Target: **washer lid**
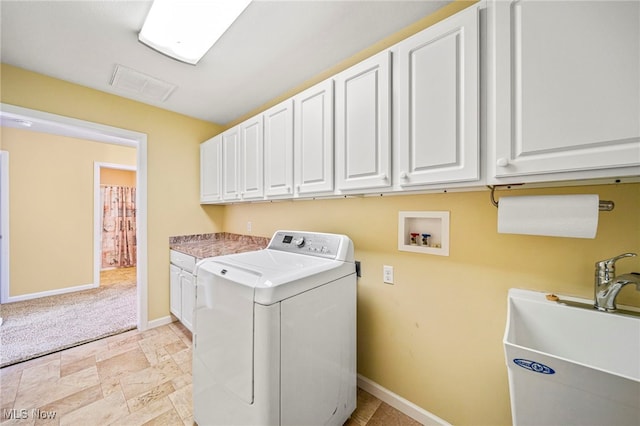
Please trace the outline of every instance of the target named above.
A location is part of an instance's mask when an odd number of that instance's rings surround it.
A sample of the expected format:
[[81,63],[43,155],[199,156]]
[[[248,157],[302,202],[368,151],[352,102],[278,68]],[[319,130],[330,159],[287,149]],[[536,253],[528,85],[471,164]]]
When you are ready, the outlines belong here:
[[[234,269],[234,275],[240,284],[255,287],[254,302],[266,305],[272,304],[310,289],[330,282],[349,274],[355,273],[355,265],[352,263],[312,256],[303,255],[268,249],[255,251],[228,255],[205,259],[198,263],[196,270],[196,276],[201,275],[207,271],[216,275],[221,274],[223,270],[228,271]],[[243,277],[252,277],[246,280],[238,278]]]

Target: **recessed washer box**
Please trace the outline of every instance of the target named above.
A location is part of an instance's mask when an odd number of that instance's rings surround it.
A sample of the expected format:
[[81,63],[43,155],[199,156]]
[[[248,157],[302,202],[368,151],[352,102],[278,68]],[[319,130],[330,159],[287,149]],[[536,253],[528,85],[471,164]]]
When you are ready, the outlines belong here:
[[[402,251],[406,251],[444,256],[449,256],[449,211],[399,211],[398,234],[398,250]],[[429,234],[429,246],[423,243],[423,234]],[[417,234],[415,244],[412,240],[412,234]]]

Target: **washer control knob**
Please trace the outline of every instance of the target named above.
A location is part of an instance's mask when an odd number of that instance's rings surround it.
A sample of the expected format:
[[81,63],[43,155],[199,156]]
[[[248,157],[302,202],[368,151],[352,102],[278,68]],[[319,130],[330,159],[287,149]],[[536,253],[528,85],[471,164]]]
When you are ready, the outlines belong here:
[[301,248],[305,245],[305,241],[304,237],[301,237],[294,239],[293,242],[297,247]]

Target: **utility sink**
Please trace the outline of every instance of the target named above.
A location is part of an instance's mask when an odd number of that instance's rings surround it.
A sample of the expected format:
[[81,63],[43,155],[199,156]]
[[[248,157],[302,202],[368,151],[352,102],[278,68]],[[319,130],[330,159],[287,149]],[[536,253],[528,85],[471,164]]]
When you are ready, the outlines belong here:
[[601,312],[591,308],[593,302],[586,299],[548,300],[545,293],[516,289],[510,289],[508,296],[508,312],[504,343],[509,380],[513,421],[514,425],[640,425],[640,317],[625,314]]

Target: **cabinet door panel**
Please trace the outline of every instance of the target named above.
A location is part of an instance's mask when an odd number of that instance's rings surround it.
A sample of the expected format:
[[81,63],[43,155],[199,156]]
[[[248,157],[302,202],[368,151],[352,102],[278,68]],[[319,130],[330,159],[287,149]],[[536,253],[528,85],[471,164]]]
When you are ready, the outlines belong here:
[[491,111],[494,115],[495,131],[489,142],[494,143],[494,153],[489,162],[491,176],[502,177],[585,171],[636,166],[640,165],[640,10],[640,3],[632,1],[571,1],[536,2],[522,0],[491,3],[489,12],[494,22],[491,48],[495,51],[493,90],[496,102]]
[[399,148],[400,166],[398,172],[399,184],[403,187],[426,185],[438,183],[471,181],[479,179],[479,29],[478,8],[473,6],[409,38],[398,45],[399,89]]
[[410,171],[428,170],[439,167],[457,165],[461,134],[457,122],[460,85],[458,81],[459,67],[457,52],[460,41],[460,34],[456,32],[413,50],[410,55],[411,67],[410,74],[412,90],[410,126],[410,134],[414,139],[410,156],[411,160]]
[[181,281],[180,277],[181,273],[181,269],[174,265],[170,264],[170,312],[176,316],[180,321],[182,318],[182,304],[181,285]]
[[191,331],[193,331],[193,317],[195,305],[195,285],[194,276],[187,272],[182,271],[181,275],[182,299],[182,323]]
[[222,164],[222,139],[220,135],[200,144],[200,199],[201,203],[221,201],[222,195],[221,190],[222,188],[221,170]]
[[293,101],[290,99],[272,108],[264,113],[264,135],[265,177],[265,195],[268,197],[281,196],[293,196]]
[[332,192],[334,188],[334,165],[333,100],[333,80],[327,80],[295,96],[294,101],[295,108],[294,119],[294,134],[295,176],[296,193],[305,195],[310,194]]
[[241,136],[240,167],[242,179],[241,180],[242,189],[240,194],[243,199],[254,199],[263,197],[263,124],[262,115],[258,115],[241,124]]
[[336,165],[339,190],[378,188],[390,186],[390,152],[391,148],[390,123],[390,51],[386,51],[360,63],[336,76]]
[[223,200],[234,200],[239,198],[239,188],[240,190],[238,171],[238,165],[240,152],[239,127],[235,127],[222,134],[222,144],[223,162],[222,166],[223,174]]

